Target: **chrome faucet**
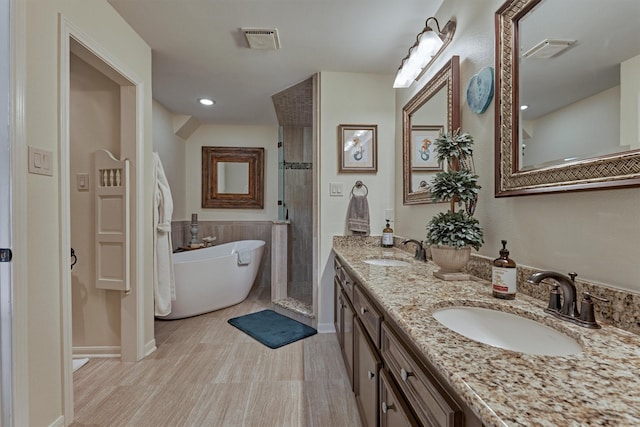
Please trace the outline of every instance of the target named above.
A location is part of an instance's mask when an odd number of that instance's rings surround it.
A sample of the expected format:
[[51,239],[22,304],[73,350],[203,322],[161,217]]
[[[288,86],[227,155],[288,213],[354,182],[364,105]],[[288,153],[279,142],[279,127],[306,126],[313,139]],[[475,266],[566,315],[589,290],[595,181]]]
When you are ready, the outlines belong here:
[[[526,281],[533,284],[538,284],[543,280],[549,278],[554,280],[557,284],[553,284],[553,288],[550,294],[549,305],[544,311],[564,320],[589,328],[600,328],[595,319],[592,298],[602,301],[609,302],[606,299],[592,295],[584,291],[582,306],[582,314],[580,314],[577,308],[577,293],[575,283],[575,278],[578,273],[569,273],[568,277],[560,273],[549,271],[543,271],[531,275]],[[562,288],[562,305],[559,304],[559,292],[557,291],[558,285]]]
[[414,243],[416,246],[416,251],[414,257],[417,260],[424,261],[428,260],[426,258],[426,252],[423,246],[423,242],[422,241],[418,241],[414,239],[406,239],[401,242],[405,245],[409,243]]

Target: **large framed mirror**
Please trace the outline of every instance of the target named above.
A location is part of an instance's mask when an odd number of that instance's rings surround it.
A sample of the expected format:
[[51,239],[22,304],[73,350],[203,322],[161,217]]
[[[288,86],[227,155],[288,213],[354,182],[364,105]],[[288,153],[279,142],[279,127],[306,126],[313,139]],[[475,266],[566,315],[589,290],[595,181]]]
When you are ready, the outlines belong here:
[[428,185],[438,171],[442,170],[444,166],[438,163],[433,150],[433,140],[438,137],[441,133],[454,131],[460,127],[460,94],[459,71],[459,56],[453,56],[402,109],[403,142],[403,201],[404,205],[432,203],[428,189]]
[[640,25],[640,3],[636,0],[611,0],[604,5],[600,0],[508,0],[496,13],[496,124],[496,147],[495,196],[513,196],[553,192],[599,189],[640,185]]
[[202,146],[202,208],[251,208],[262,209],[264,205],[264,148],[232,147],[218,147]]

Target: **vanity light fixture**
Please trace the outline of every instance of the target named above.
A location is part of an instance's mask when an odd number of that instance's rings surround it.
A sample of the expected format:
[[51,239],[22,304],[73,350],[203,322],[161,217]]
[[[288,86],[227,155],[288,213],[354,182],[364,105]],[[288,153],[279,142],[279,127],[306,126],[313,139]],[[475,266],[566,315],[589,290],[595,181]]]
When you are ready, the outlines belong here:
[[520,108],[521,111],[527,110],[529,107],[529,106],[525,104],[526,105],[521,105]]
[[200,104],[204,105],[205,106],[211,106],[215,104],[215,101],[209,98],[200,98],[199,100]]
[[[445,26],[441,30],[438,22],[435,17],[430,17],[426,20],[424,29],[417,35],[415,43],[410,47],[407,55],[402,61],[396,76],[393,86],[395,88],[408,88],[414,81],[419,79],[431,63],[451,40],[455,31],[456,25],[453,19],[449,20]],[[434,31],[428,24],[430,20],[435,21],[437,31]]]

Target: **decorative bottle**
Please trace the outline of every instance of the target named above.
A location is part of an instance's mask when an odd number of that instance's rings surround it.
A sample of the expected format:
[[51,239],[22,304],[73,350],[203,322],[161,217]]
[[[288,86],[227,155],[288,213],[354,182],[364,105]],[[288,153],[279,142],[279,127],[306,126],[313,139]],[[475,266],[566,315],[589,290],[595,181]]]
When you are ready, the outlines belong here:
[[495,259],[493,262],[492,273],[492,293],[494,297],[502,299],[514,299],[516,294],[516,265],[515,261],[509,258],[509,252],[506,248],[507,240],[501,240],[503,247],[500,251],[500,257]]
[[381,246],[385,248],[389,248],[393,247],[393,230],[390,226],[389,222],[391,221],[387,219],[385,228],[383,230],[381,244]]

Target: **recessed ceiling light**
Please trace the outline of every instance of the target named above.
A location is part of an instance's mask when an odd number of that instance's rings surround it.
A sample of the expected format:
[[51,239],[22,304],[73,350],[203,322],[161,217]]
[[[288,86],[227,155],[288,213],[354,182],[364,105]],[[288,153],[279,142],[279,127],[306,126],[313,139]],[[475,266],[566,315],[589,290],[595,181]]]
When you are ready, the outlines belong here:
[[215,104],[215,101],[211,99],[207,98],[200,98],[199,101],[202,105],[209,106],[211,106]]
[[521,105],[520,108],[521,111],[523,111],[527,109],[528,109],[528,105]]

